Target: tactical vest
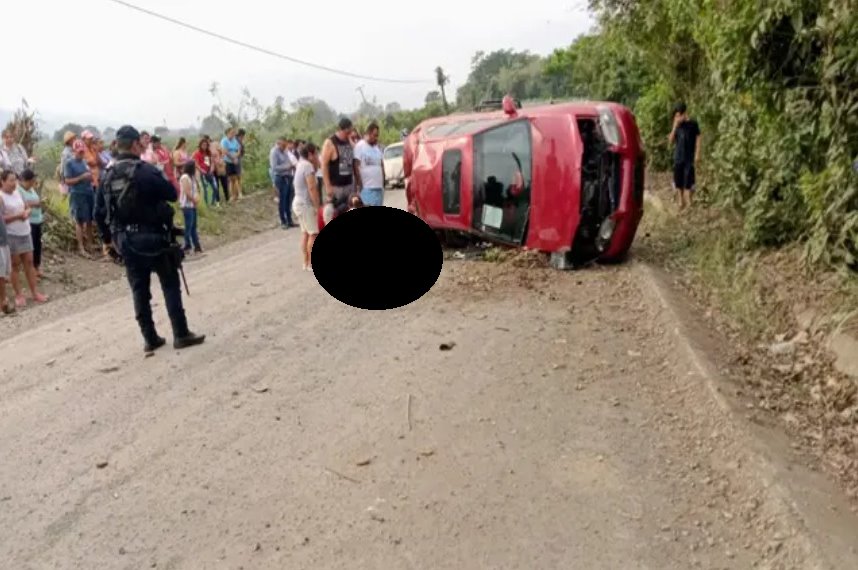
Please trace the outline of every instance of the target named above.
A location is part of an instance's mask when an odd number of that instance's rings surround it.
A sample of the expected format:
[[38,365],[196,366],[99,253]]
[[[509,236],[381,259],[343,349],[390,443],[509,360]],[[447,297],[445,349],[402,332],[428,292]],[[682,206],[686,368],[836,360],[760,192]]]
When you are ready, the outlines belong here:
[[138,188],[135,178],[137,170],[143,163],[140,159],[123,158],[115,162],[107,171],[102,182],[102,191],[104,195],[106,210],[105,221],[113,232],[120,231],[130,225],[143,226],[150,230],[154,229],[168,231],[171,225],[173,211],[167,203],[154,204],[141,201],[141,192],[145,192],[146,188]]

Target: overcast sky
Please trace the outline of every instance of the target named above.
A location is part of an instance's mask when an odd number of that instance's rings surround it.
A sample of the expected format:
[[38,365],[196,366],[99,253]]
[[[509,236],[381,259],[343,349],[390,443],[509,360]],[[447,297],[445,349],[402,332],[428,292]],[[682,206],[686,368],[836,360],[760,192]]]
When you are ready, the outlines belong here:
[[174,128],[193,124],[208,113],[213,101],[207,89],[214,80],[220,84],[223,103],[236,106],[244,86],[265,105],[281,94],[289,102],[304,95],[320,96],[342,112],[355,109],[361,98],[355,89],[363,84],[367,96],[383,103],[397,101],[407,108],[421,104],[427,91],[433,89],[433,69],[440,64],[452,78],[452,97],[456,86],[466,80],[472,55],[477,51],[510,48],[544,54],[569,43],[592,25],[582,0],[528,0],[514,3],[507,0],[434,0],[430,2],[321,0],[317,2],[256,0],[127,0],[136,5],[260,47],[324,65],[366,75],[427,80],[425,84],[401,85],[353,79],[311,69],[209,37],[104,0],[31,0],[2,2],[5,79],[0,90],[0,108],[15,109],[23,97],[52,124],[66,119],[103,125],[129,122],[149,127],[165,123]]

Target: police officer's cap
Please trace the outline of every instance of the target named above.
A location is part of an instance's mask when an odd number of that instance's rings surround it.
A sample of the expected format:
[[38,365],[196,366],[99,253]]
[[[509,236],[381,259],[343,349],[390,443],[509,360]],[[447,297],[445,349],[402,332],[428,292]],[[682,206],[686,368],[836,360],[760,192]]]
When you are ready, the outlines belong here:
[[116,140],[134,141],[140,139],[140,135],[139,131],[132,126],[126,125],[120,128],[116,133]]

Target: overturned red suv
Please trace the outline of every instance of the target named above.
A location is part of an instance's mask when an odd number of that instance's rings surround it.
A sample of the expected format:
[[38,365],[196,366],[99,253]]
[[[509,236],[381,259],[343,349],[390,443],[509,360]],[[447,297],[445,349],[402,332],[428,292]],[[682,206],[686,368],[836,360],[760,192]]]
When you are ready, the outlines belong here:
[[488,112],[453,115],[424,121],[406,138],[403,164],[409,210],[445,237],[466,236],[551,253],[552,265],[562,269],[594,261],[614,261],[623,259],[630,248],[643,213],[645,159],[639,132],[632,111],[616,103],[576,102],[523,108],[509,96]]

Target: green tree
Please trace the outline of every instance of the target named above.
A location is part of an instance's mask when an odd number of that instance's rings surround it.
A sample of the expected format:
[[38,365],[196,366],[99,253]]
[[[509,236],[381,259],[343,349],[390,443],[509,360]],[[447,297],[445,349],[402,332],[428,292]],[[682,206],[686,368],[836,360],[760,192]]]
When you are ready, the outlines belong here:
[[425,105],[427,106],[438,103],[441,103],[442,97],[440,91],[434,90],[427,93],[424,99]]
[[52,138],[55,142],[61,143],[63,140],[64,134],[69,131],[79,136],[83,131],[84,127],[79,124],[75,123],[67,123],[55,132]]
[[88,131],[92,133],[97,137],[101,137],[101,132],[99,128],[93,125],[89,124],[89,125],[84,126],[83,130]]
[[304,108],[309,108],[313,110],[311,129],[319,129],[333,124],[337,122],[338,118],[337,112],[326,102],[315,97],[301,97],[290,104],[294,112]]
[[210,114],[201,121],[200,132],[202,134],[208,134],[209,136],[216,137],[223,134],[226,128],[224,121],[214,114]]
[[559,94],[558,83],[555,77],[545,72],[546,59],[526,51],[520,52],[507,49],[489,53],[477,52],[471,62],[471,71],[466,82],[457,91],[457,105],[462,109],[472,108],[485,99],[498,99],[508,94],[512,95],[519,99],[547,99]]

